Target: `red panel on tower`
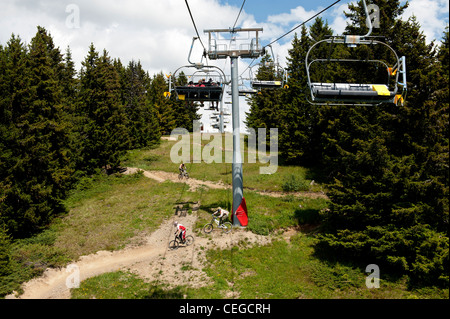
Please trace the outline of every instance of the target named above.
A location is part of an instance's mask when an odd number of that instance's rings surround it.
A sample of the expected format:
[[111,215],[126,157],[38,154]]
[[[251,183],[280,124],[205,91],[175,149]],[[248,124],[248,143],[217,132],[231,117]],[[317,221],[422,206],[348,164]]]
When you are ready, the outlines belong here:
[[242,198],[241,204],[240,204],[235,213],[238,220],[242,227],[246,227],[248,224],[248,217],[246,203],[245,198]]

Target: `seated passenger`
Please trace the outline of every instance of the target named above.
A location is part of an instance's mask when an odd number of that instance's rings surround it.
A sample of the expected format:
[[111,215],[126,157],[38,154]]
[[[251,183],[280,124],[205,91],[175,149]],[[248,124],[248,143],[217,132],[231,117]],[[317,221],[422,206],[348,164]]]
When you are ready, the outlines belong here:
[[195,86],[198,87],[205,87],[203,80],[199,80],[197,85]]

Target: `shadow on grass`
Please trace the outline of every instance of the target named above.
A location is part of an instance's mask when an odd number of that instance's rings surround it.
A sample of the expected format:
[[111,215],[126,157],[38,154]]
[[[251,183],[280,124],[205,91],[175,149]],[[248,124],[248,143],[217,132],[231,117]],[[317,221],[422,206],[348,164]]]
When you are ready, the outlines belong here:
[[163,289],[159,286],[154,286],[149,289],[147,296],[146,294],[143,299],[182,299],[183,297],[183,292],[181,291],[181,287],[176,287],[172,289],[166,290]]
[[231,208],[231,203],[227,200],[219,200],[206,205],[203,205],[203,203],[200,207],[200,210],[205,212],[209,214],[213,213],[218,207],[220,207],[227,210],[231,212],[232,206]]
[[318,209],[296,209],[294,212],[294,216],[297,220],[299,225],[306,224],[311,224],[316,225],[320,224],[321,220],[320,214]]

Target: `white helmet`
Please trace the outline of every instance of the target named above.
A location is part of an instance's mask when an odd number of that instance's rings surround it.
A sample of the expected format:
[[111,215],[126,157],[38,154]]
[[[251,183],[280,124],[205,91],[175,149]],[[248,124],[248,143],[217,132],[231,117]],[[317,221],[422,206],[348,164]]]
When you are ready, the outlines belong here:
[[174,224],[174,226],[177,226],[178,225],[178,221],[175,221]]

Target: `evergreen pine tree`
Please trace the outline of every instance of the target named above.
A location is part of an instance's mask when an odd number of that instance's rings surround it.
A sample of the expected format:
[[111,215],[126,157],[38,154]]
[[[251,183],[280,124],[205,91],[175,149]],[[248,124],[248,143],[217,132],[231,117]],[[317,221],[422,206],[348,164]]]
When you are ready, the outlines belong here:
[[[61,200],[65,195],[70,186],[72,179],[73,168],[71,164],[66,124],[63,119],[62,96],[58,78],[61,65],[59,49],[55,48],[51,37],[44,28],[39,27],[36,35],[31,42],[26,56],[25,51],[14,37],[10,41],[8,50],[9,70],[5,75],[11,84],[9,93],[11,98],[2,101],[2,109],[7,111],[5,120],[10,121],[4,125],[9,129],[6,147],[8,161],[1,161],[4,168],[3,191],[1,205],[1,219],[13,236],[27,236],[49,222],[52,217],[64,210]],[[21,74],[20,78],[14,80],[11,76],[16,76]]]
[[[281,90],[265,89],[261,89],[258,93],[250,97],[248,101],[250,108],[246,115],[247,115],[245,124],[250,128],[254,128],[256,132],[260,128],[266,128],[268,133],[270,128],[278,128],[280,121],[280,112],[283,92]],[[280,76],[276,71],[272,57],[270,55],[266,54],[261,60],[258,70],[255,76],[255,80],[266,81],[281,80]]]
[[314,134],[318,121],[318,116],[317,107],[313,106],[307,102],[309,91],[307,85],[306,76],[305,61],[307,50],[311,43],[307,33],[307,29],[304,25],[301,30],[301,36],[299,40],[296,33],[292,42],[292,48],[288,51],[289,55],[287,58],[288,85],[281,111],[280,127],[279,128],[280,149],[284,158],[289,162],[304,164],[312,163],[320,156],[320,152],[316,149],[317,145]]
[[164,92],[168,91],[167,84],[164,75],[161,73],[154,75],[154,76],[151,82],[150,89],[148,93],[148,99],[150,103],[155,109],[161,135],[166,135],[171,133],[172,129],[176,128],[176,123],[174,111],[172,106],[172,102],[164,96]]
[[21,130],[20,123],[21,114],[25,112],[28,101],[28,81],[29,83],[27,49],[20,39],[13,34],[5,47],[0,49],[0,151],[0,226],[5,225],[11,233],[18,234],[21,226],[23,214],[22,201],[27,201],[26,195],[21,196],[22,192],[14,175],[13,168],[19,166],[21,162],[21,152],[25,151],[19,147],[17,140]]
[[69,112],[73,112],[72,107],[68,104],[72,104],[75,98],[78,81],[77,76],[76,78],[77,73],[75,69],[75,65],[72,59],[72,54],[70,48],[71,47],[67,47],[65,57],[64,55],[63,67],[61,71],[61,81],[60,81],[62,88],[62,93],[66,104],[66,108]]
[[80,83],[80,100],[78,112],[83,118],[82,136],[83,142],[83,162],[84,166],[87,171],[101,168],[114,170],[118,168],[120,164],[120,159],[128,148],[130,143],[127,126],[127,120],[124,107],[121,102],[119,77],[118,73],[105,49],[101,57],[95,50],[95,47],[91,44],[88,55],[82,63],[83,67],[81,72]]
[[139,148],[151,145],[159,140],[159,129],[157,125],[155,113],[153,109],[147,101],[147,92],[150,88],[151,81],[149,75],[143,70],[140,62],[131,61],[125,69],[124,67],[121,76],[122,102],[125,108],[129,124],[131,143],[131,148]]

